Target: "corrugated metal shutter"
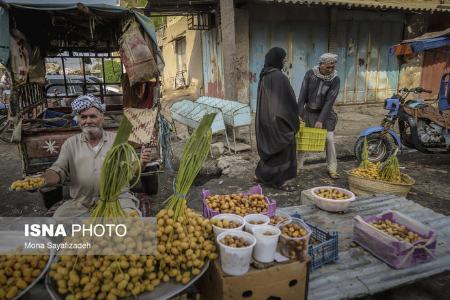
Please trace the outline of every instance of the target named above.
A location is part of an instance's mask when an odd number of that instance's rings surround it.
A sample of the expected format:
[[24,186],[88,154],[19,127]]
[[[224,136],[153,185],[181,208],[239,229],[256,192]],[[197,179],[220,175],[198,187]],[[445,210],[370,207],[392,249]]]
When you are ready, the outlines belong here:
[[303,78],[307,70],[317,64],[318,58],[322,53],[327,52],[328,46],[328,24],[326,20],[318,20],[313,23],[299,20],[294,22],[286,22],[282,23],[278,22],[254,21],[250,23],[250,70],[251,74],[250,91],[250,102],[252,110],[256,109],[257,87],[260,73],[264,65],[264,59],[265,55],[269,49],[276,46],[281,47],[286,50],[287,54],[289,68],[286,73],[290,79],[293,88],[297,96],[298,96]]
[[396,92],[398,83],[399,69],[396,57],[389,54],[389,47],[401,41],[403,28],[403,15],[399,13],[385,13],[354,11],[350,12],[341,10],[337,13],[336,30],[336,52],[339,56],[337,68],[341,81],[341,87],[338,102],[349,104],[381,101]]
[[223,84],[224,80],[223,75],[223,64],[222,47],[220,39],[217,28],[202,32],[202,50],[204,87],[205,89],[205,95],[214,97],[223,98],[224,96]]

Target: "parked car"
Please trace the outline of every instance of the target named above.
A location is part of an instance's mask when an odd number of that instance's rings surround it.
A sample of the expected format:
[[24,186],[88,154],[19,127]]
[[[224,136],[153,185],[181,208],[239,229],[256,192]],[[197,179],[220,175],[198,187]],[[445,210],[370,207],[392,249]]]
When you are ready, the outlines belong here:
[[120,88],[104,84],[102,79],[98,77],[90,75],[86,75],[86,77],[79,75],[66,75],[67,87],[64,82],[64,75],[46,75],[47,84],[46,89],[47,97],[60,99],[60,101],[62,106],[69,106],[71,101],[67,101],[74,98],[74,96],[89,93],[98,96],[104,100],[106,104],[122,104],[122,94]]

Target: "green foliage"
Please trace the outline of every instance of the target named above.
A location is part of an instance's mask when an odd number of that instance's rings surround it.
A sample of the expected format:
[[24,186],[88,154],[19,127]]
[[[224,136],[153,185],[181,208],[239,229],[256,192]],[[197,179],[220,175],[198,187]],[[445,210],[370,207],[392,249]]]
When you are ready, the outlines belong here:
[[151,17],[151,19],[155,27],[155,29],[159,29],[164,23],[164,18],[166,17],[160,16],[153,16],[155,17]]
[[148,1],[149,0],[121,0],[120,3],[120,5],[123,7],[130,8],[137,7],[141,7],[139,8],[145,7]]
[[113,83],[120,82],[121,80],[121,67],[120,63],[116,61],[109,60],[104,62],[105,74],[105,76],[104,81],[108,83]]

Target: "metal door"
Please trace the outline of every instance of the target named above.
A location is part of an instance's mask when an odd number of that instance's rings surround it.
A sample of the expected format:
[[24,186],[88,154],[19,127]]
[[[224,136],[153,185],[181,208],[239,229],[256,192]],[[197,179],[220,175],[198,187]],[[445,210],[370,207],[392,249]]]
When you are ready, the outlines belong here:
[[298,96],[303,78],[306,71],[316,65],[319,57],[322,53],[327,52],[328,46],[328,24],[326,20],[318,20],[313,23],[299,20],[290,22],[278,22],[256,21],[250,23],[250,71],[251,75],[250,88],[250,104],[253,111],[256,108],[257,88],[260,73],[264,65],[264,59],[265,55],[269,49],[276,46],[283,48],[287,52],[288,66],[286,73],[290,80],[296,96]]
[[402,41],[403,15],[399,13],[382,13],[372,12],[338,11],[336,29],[332,31],[336,36],[336,49],[330,49],[338,54],[339,58],[337,70],[341,80],[340,93],[338,97],[338,102],[349,104],[382,101],[397,91],[398,87],[399,68],[396,56],[389,55],[389,47]]

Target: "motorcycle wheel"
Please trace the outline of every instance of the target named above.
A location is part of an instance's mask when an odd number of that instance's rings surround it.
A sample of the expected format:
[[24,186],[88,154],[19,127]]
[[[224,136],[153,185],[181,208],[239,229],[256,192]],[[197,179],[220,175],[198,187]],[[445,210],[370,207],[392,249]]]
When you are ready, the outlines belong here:
[[[391,153],[392,149],[392,145],[390,141],[384,136],[378,133],[374,133],[367,136],[368,153],[368,157],[369,161],[374,163],[379,162],[384,162],[388,158]],[[354,149],[354,153],[358,161],[361,161],[361,155],[365,137],[359,137],[355,144]]]

